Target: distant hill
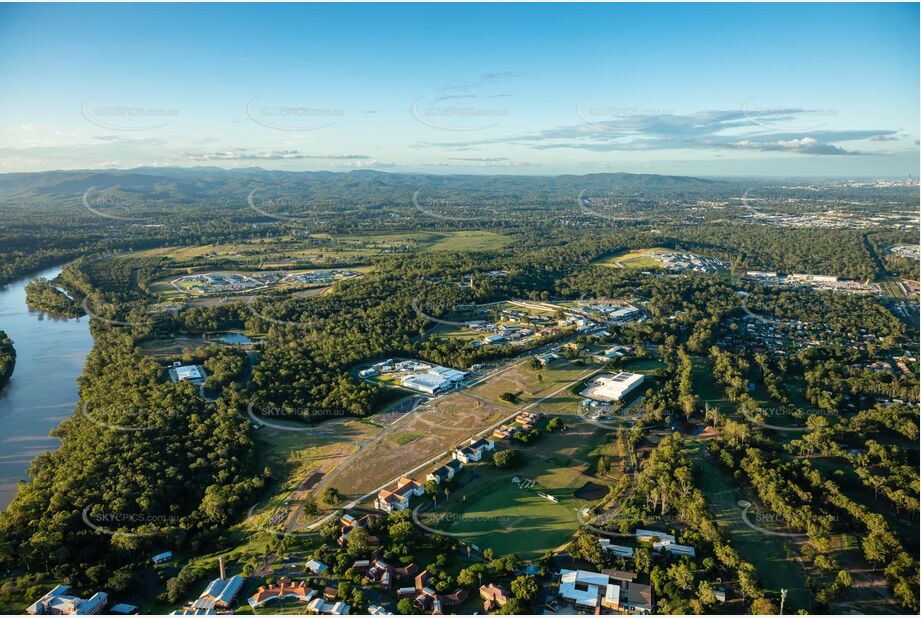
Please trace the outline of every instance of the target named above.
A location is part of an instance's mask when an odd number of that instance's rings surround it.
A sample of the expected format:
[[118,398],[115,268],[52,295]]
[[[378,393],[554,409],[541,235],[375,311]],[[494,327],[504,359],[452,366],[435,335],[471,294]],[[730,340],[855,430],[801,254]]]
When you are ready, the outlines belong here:
[[395,189],[445,189],[551,193],[589,191],[610,191],[628,193],[647,191],[655,192],[708,190],[731,184],[727,182],[693,177],[619,173],[599,173],[584,175],[537,176],[433,175],[391,173],[369,170],[342,172],[295,172],[248,168],[229,170],[211,167],[181,168],[159,168],[143,167],[129,170],[87,170],[0,174],[0,193],[22,195],[30,193],[63,196],[76,196],[91,188],[102,190],[119,186],[122,190],[177,193],[192,196],[210,194],[215,191],[247,191],[260,186],[271,186],[278,190],[329,190],[339,188],[349,192],[364,189],[380,190]]

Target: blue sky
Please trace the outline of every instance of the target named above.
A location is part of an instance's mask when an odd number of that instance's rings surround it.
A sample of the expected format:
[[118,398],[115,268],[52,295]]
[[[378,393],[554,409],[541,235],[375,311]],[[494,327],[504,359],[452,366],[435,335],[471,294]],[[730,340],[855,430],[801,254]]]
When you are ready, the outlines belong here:
[[666,4],[342,5],[2,5],[0,13],[0,172],[152,165],[205,165],[303,170],[377,169],[396,172],[553,174],[616,171],[717,176],[906,176],[919,171],[919,12],[917,4],[691,5]]

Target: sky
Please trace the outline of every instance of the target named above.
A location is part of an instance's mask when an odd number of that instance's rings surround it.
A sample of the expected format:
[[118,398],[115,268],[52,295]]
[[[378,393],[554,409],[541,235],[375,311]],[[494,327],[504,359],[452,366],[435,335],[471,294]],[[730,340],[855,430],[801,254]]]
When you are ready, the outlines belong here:
[[918,177],[919,167],[919,8],[916,4],[529,4],[268,4],[0,5],[0,172],[168,166],[262,167],[267,169],[344,171],[353,169],[446,174],[571,174],[622,172],[709,176]]

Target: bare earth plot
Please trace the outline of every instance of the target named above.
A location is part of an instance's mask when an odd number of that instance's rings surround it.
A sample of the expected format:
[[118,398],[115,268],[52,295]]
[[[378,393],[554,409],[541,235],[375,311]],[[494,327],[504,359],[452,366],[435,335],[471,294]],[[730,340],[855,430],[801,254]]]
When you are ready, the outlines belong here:
[[[499,397],[506,392],[515,393],[519,398],[518,405],[522,407],[539,403],[534,411],[558,413],[565,412],[570,413],[575,411],[575,407],[581,399],[564,387],[601,369],[602,365],[592,364],[577,365],[571,361],[559,360],[539,370],[532,369],[525,364],[520,364],[485,382],[468,390],[473,395],[500,402]],[[539,381],[538,375],[543,376]]]
[[357,497],[375,489],[403,471],[408,470],[440,455],[446,455],[448,451],[480,429],[491,425],[514,412],[515,407],[472,398],[462,391],[450,394],[436,400],[432,403],[409,414],[389,428],[387,434],[360,451],[358,455],[350,459],[324,481],[323,486],[334,486],[346,495]]
[[[265,426],[255,431],[260,457],[260,467],[268,467],[276,484],[273,494],[254,509],[253,514],[254,523],[262,527],[273,529],[291,528],[303,520],[302,507],[303,500],[313,493],[324,478],[380,432],[379,428],[371,424],[351,419],[328,422],[306,431],[297,431]],[[292,429],[302,429],[302,425],[291,424]],[[287,427],[284,423],[272,421],[280,427]]]

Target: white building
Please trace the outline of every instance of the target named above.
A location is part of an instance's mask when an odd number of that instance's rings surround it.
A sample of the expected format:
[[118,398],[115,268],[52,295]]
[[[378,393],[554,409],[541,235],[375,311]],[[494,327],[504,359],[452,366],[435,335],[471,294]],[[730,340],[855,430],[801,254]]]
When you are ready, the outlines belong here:
[[627,613],[640,614],[648,614],[653,612],[652,591],[650,586],[633,582],[635,574],[623,572],[611,575],[581,570],[562,570],[559,593],[563,600],[570,602],[579,610],[601,613],[601,608]]
[[469,445],[465,447],[457,449],[454,454],[457,460],[463,463],[467,463],[480,461],[484,452],[494,450],[494,445],[493,441],[486,439],[471,439]]
[[84,599],[69,595],[70,586],[63,584],[57,586],[27,608],[26,612],[31,615],[42,615],[46,614],[59,615],[93,615],[102,613],[108,603],[106,592],[98,592],[88,599]]
[[629,546],[624,546],[612,544],[609,539],[599,539],[599,544],[602,550],[619,557],[631,558],[633,557],[634,549]]
[[453,383],[449,380],[436,373],[421,373],[403,377],[400,382],[401,386],[431,395],[434,395],[445,391],[451,388]]
[[308,611],[319,614],[332,615],[348,615],[351,606],[341,601],[334,602],[328,602],[321,598],[315,598],[307,606]]
[[665,551],[674,555],[695,557],[696,555],[695,547],[672,543],[662,542],[652,544],[656,551]]
[[620,401],[640,386],[644,381],[644,375],[626,372],[621,372],[615,375],[598,375],[580,395],[597,401]]
[[663,532],[643,529],[637,529],[635,532],[635,536],[637,540],[642,542],[665,543],[675,543],[676,539],[674,536]]
[[206,379],[207,375],[204,370],[200,365],[182,365],[177,362],[170,367],[168,372],[170,379],[174,382],[181,382],[186,381],[195,384],[203,383]]

